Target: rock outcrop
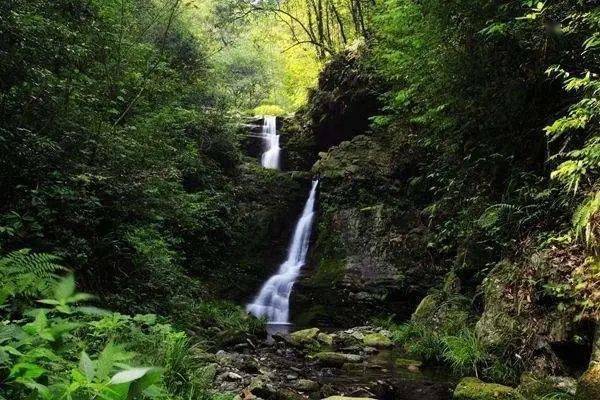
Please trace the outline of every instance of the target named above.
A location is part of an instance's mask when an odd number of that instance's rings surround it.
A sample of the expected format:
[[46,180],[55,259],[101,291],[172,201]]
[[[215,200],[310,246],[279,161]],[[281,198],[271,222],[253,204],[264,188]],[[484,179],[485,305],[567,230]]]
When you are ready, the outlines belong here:
[[415,299],[420,297],[440,278],[427,247],[427,230],[420,218],[420,211],[403,196],[408,187],[401,175],[405,164],[399,165],[394,153],[382,138],[359,135],[322,154],[312,170],[321,177],[318,224],[309,263],[304,270],[304,275],[296,285],[292,300],[292,315],[301,326],[317,323],[338,326],[353,326],[377,315],[409,316],[415,304]]

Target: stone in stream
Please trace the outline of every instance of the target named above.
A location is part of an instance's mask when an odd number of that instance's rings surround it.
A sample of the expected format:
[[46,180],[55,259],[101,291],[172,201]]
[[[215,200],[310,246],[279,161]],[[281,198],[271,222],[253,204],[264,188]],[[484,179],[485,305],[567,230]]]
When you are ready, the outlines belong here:
[[453,396],[453,400],[525,400],[514,388],[498,384],[490,383],[486,383],[474,377],[468,377],[461,380],[455,389]]
[[322,332],[317,335],[317,340],[322,343],[328,346],[332,346],[334,341],[334,336],[329,334],[323,333]]
[[350,354],[331,352],[321,352],[314,355],[315,359],[316,359],[323,365],[327,366],[340,367],[346,363],[357,363],[362,361],[363,359],[360,355]]
[[389,338],[381,333],[371,333],[364,335],[362,340],[365,345],[370,347],[381,348],[391,347],[393,343]]
[[422,366],[422,362],[417,360],[399,358],[394,360],[395,365],[399,368],[405,368],[410,371],[413,372],[418,372],[421,366]]
[[311,328],[307,329],[301,330],[293,332],[289,336],[289,341],[291,345],[299,346],[314,342],[317,338],[319,334],[320,330],[317,328]]
[[316,382],[311,380],[305,379],[300,379],[294,384],[294,388],[301,391],[310,392],[315,392],[319,390],[320,389],[320,385]]

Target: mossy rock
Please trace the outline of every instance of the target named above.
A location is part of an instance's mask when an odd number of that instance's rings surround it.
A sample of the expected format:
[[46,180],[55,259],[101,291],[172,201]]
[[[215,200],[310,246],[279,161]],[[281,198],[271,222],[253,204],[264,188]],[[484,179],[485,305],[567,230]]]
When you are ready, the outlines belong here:
[[362,357],[358,355],[352,354],[348,354],[332,352],[319,352],[313,356],[322,364],[326,366],[340,367],[346,363],[357,363],[362,361]]
[[600,363],[592,363],[588,369],[580,378],[578,382],[576,394],[576,400],[596,400],[600,399]]
[[525,373],[521,375],[520,383],[518,389],[519,393],[527,399],[540,398],[558,393],[563,393],[571,395],[574,395],[576,390],[577,382],[574,378],[569,377],[551,376],[537,376],[531,373]]
[[333,345],[334,337],[333,335],[325,334],[327,333],[320,332],[317,336],[317,340],[321,343],[322,343],[328,346],[332,346]]
[[390,338],[380,333],[371,333],[364,335],[363,340],[364,345],[377,348],[384,348],[392,346],[392,342]]
[[308,344],[316,341],[318,335],[320,331],[318,328],[311,328],[307,329],[301,330],[293,332],[289,335],[290,341],[293,345],[299,346]]
[[435,294],[431,294],[424,297],[419,304],[413,313],[411,317],[411,321],[423,321],[428,319],[428,317],[435,313],[438,308],[438,298]]
[[463,378],[458,384],[453,395],[453,400],[525,400],[514,388],[498,384],[490,383],[486,383],[474,377],[469,377],[467,378]]
[[330,287],[342,281],[344,275],[346,263],[344,259],[322,259],[320,262],[314,274],[309,277],[308,282],[310,285],[318,287]]

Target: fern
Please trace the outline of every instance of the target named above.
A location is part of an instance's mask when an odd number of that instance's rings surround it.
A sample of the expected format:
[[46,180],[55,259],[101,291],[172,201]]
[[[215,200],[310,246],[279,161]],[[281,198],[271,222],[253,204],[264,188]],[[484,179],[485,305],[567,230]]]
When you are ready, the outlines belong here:
[[10,253],[0,258],[0,305],[4,303],[9,297],[16,296],[22,296],[28,298],[33,298],[38,295],[42,294],[46,294],[57,280],[56,272],[65,269],[58,264],[60,257],[45,253],[33,253],[28,249],[22,249]]
[[599,236],[599,231],[598,221],[600,217],[600,191],[596,191],[595,193],[592,193],[584,203],[578,207],[573,217],[573,224],[577,237],[579,238],[583,237],[588,245],[593,248],[598,244]]

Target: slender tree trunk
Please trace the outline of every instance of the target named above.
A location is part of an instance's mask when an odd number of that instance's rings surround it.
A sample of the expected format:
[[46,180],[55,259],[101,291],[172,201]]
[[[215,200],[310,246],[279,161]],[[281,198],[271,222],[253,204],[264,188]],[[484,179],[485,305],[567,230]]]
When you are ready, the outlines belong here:
[[332,12],[334,15],[336,19],[341,39],[343,45],[347,45],[347,39],[346,35],[343,21],[333,1],[330,4]]

